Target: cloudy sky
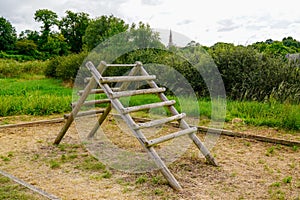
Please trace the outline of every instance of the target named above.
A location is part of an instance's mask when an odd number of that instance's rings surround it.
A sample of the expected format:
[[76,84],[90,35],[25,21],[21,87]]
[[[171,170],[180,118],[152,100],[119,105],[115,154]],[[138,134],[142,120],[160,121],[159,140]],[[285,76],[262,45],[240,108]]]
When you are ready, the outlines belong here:
[[93,17],[112,14],[123,19],[128,23],[142,21],[149,24],[153,28],[166,29],[181,33],[189,38],[198,42],[203,45],[212,45],[217,42],[228,42],[245,45],[258,41],[264,41],[270,38],[274,40],[280,40],[284,37],[291,36],[300,41],[300,13],[299,9],[300,1],[292,0],[278,1],[280,0],[211,0],[207,1],[197,0],[186,0],[182,1],[172,0],[50,0],[46,1],[36,0],[0,0],[0,15],[8,19],[17,30],[18,33],[24,29],[39,30],[40,23],[35,22],[33,18],[36,10],[41,9],[49,9],[57,13],[60,17],[64,16],[66,10],[71,10],[75,12],[84,12],[88,13]]

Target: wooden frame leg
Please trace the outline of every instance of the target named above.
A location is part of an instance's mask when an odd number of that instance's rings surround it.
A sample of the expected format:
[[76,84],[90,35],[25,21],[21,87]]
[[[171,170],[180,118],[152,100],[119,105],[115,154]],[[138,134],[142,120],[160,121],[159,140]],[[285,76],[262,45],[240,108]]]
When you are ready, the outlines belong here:
[[87,137],[89,139],[93,137],[99,128],[106,118],[110,112],[112,108],[111,103],[109,103],[109,104],[105,110],[103,114],[102,113],[98,120],[96,124],[95,124],[93,128],[90,132]]

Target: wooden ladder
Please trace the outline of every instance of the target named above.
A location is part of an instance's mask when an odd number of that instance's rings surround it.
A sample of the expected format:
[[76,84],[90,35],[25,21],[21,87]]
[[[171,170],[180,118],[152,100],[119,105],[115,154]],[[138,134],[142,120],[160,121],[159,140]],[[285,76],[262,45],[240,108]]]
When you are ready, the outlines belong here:
[[[106,64],[103,60],[99,66],[100,73],[95,67],[92,62],[87,62],[86,66],[93,75],[85,89],[83,91],[79,91],[80,97],[77,103],[73,104],[73,110],[69,115],[66,123],[55,140],[54,144],[59,144],[76,116],[85,114],[78,113],[82,105],[85,105],[97,103],[109,103],[105,110],[99,111],[102,113],[94,127],[92,129],[88,135],[88,138],[92,138],[108,115],[113,106],[126,123],[140,143],[148,153],[169,183],[175,190],[180,190],[181,186],[160,157],[154,148],[155,145],[184,135],[189,135],[189,137],[194,143],[205,157],[210,164],[217,166],[215,159],[212,156],[209,151],[196,135],[197,129],[196,127],[190,127],[184,119],[186,115],[178,112],[174,105],[176,102],[173,100],[169,100],[164,94],[166,89],[159,87],[155,82],[156,76],[152,75],[149,75],[140,62],[136,62],[135,64]],[[167,107],[172,116],[143,123],[136,123],[131,116],[130,113],[142,110],[154,108],[158,108],[159,107]],[[148,128],[166,124],[167,122],[178,121],[180,126],[180,131],[149,140],[145,136],[142,130]],[[135,95],[148,94],[153,94],[157,94],[161,102],[157,102],[143,105],[128,107],[124,107],[119,98]],[[103,77],[101,74],[105,71],[107,67],[133,67],[127,76]],[[146,81],[150,87],[146,89],[127,90],[128,85],[132,82],[138,82],[140,81]],[[108,99],[92,101],[85,101],[90,93],[105,93]],[[118,82],[122,83],[120,88],[111,88],[109,84]],[[102,89],[93,89],[97,84]],[[95,113],[95,111],[87,111],[91,113]]]

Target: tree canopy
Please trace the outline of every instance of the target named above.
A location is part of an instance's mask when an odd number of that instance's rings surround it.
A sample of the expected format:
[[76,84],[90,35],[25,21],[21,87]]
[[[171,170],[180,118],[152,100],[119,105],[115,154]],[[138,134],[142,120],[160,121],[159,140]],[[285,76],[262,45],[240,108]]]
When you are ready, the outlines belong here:
[[7,21],[4,17],[0,17],[0,50],[4,51],[13,49],[17,38],[16,34],[16,30],[15,29],[8,20]]
[[82,49],[83,42],[82,41],[82,37],[84,36],[86,29],[88,26],[90,21],[89,16],[87,13],[82,12],[78,13],[74,13],[74,12],[68,10],[67,12],[66,10],[66,16],[61,19],[59,23],[59,28],[62,34],[63,35],[70,46],[70,50],[73,52],[79,53]]
[[89,25],[86,30],[85,34],[83,38],[83,42],[87,49],[90,50],[97,46],[99,44],[106,39],[114,35],[125,31],[128,29],[129,25],[125,23],[122,19],[115,17],[112,15],[108,16],[102,16],[91,21]]

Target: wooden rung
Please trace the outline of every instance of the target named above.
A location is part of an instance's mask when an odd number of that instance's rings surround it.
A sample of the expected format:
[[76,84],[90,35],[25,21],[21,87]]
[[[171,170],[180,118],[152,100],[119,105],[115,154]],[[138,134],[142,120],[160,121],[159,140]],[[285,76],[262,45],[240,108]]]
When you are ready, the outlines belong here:
[[[102,99],[98,100],[95,100],[87,101],[82,104],[82,106],[87,106],[96,104],[109,103],[110,101],[110,99]],[[72,103],[71,106],[74,107],[78,104],[76,103]]]
[[90,82],[91,78],[92,77],[88,77],[84,79],[84,83],[86,83]]
[[193,128],[189,128],[187,129],[181,130],[177,132],[167,135],[154,139],[150,140],[146,143],[147,148],[148,147],[167,141],[184,135],[193,133],[197,132],[197,127],[191,127]]
[[161,93],[165,91],[167,89],[163,88],[151,88],[149,89],[133,90],[118,92],[113,93],[111,94],[111,98],[117,98],[129,96],[144,94]]
[[[89,94],[99,94],[104,93],[104,90],[102,89],[92,89]],[[79,90],[77,94],[80,96],[83,94],[84,90],[80,90],[80,92]],[[120,88],[111,88],[113,92],[114,91],[120,91]]]
[[156,79],[156,76],[154,75],[150,75],[148,76],[122,76],[106,77],[102,77],[100,81],[101,83],[105,83],[120,82],[124,82],[139,81],[143,81],[152,80]]
[[[105,111],[103,110],[91,110],[93,111],[89,111],[79,112],[76,116],[76,117],[80,117],[85,116],[96,114],[102,113]],[[70,114],[65,114],[64,117],[65,119],[69,118]]]
[[172,100],[168,101],[160,102],[148,104],[145,105],[135,106],[124,108],[122,109],[122,113],[125,114],[132,112],[134,112],[142,110],[154,108],[173,105],[177,102],[175,100]]
[[106,64],[107,67],[132,67],[136,66],[136,64]]
[[185,117],[186,115],[185,113],[181,113],[181,114],[176,115],[166,118],[154,120],[144,123],[140,123],[136,124],[135,130],[136,129],[140,129],[153,127],[167,123],[172,121],[179,120]]

